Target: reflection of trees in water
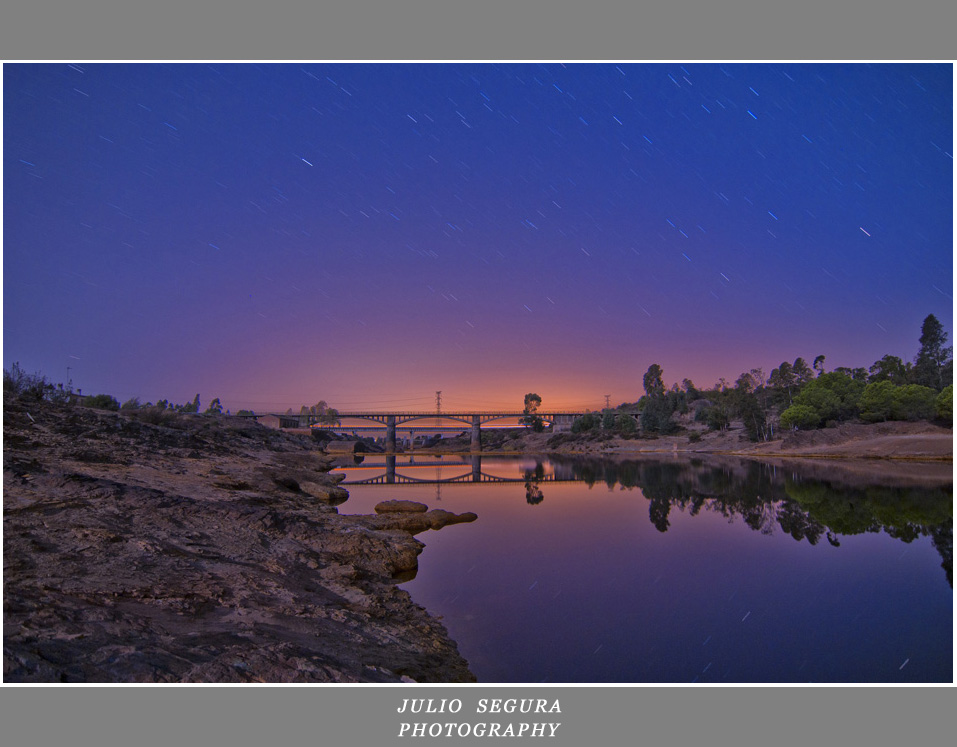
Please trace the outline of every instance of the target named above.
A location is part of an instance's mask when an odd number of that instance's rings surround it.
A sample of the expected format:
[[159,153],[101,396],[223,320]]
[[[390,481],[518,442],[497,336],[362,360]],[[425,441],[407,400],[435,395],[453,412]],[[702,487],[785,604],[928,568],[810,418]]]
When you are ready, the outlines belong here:
[[526,495],[527,503],[533,505],[540,504],[544,499],[543,492],[539,484],[544,478],[545,472],[543,462],[537,461],[534,469],[524,471]]
[[587,461],[560,461],[555,470],[573,474],[591,486],[603,482],[610,488],[639,489],[648,500],[650,522],[662,533],[670,527],[669,515],[674,508],[695,517],[702,510],[721,515],[732,521],[739,517],[750,529],[768,534],[781,530],[798,541],[816,545],[823,536],[834,546],[840,546],[840,537],[864,533],[886,532],[890,536],[907,543],[928,535],[942,558],[942,565],[952,586],[953,506],[952,485],[925,488],[878,485],[862,487],[802,476],[792,467],[785,468],[752,461],[711,464],[701,461],[591,460]]

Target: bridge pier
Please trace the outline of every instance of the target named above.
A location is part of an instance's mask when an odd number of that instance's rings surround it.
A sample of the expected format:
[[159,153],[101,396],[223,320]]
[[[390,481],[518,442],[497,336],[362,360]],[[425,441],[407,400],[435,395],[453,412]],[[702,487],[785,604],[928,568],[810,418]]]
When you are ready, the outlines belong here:
[[481,419],[479,415],[472,415],[472,424],[470,448],[472,452],[481,452]]
[[393,455],[386,457],[386,466],[387,470],[386,479],[387,484],[395,484],[396,468],[396,457]]
[[478,454],[474,454],[471,456],[472,476],[472,482],[481,482],[481,463],[482,457]]
[[386,421],[387,430],[386,437],[386,453],[395,453],[396,449],[396,415],[388,415]]

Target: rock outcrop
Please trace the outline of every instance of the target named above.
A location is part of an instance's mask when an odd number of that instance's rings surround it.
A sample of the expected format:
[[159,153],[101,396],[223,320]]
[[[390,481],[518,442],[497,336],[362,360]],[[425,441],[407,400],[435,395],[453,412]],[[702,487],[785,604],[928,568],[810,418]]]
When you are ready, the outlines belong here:
[[138,411],[119,413],[4,399],[4,681],[9,682],[314,682],[475,681],[443,626],[395,584],[414,574],[423,545],[412,534],[455,521],[474,520],[474,514],[455,517],[439,511],[344,517],[334,507],[349,495],[328,472],[328,458],[317,454],[314,442],[233,418]]

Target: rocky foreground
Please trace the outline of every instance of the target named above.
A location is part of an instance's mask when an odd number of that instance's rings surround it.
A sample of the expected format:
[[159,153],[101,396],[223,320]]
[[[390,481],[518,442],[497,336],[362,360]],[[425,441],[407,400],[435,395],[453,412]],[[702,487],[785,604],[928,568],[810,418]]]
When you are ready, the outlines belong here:
[[377,516],[343,516],[334,507],[348,497],[309,438],[285,434],[234,418],[137,411],[122,414],[72,406],[4,400],[4,484],[4,682],[454,682],[475,680],[443,626],[396,586],[396,579],[413,576],[423,544],[412,535],[453,522],[474,520],[474,514],[454,515],[403,502],[382,506]]

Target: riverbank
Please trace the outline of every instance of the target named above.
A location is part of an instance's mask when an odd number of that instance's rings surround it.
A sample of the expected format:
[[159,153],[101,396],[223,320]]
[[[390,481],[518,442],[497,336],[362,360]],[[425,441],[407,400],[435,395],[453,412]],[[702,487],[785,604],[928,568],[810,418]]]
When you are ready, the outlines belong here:
[[[625,439],[618,436],[591,434],[517,432],[483,447],[483,454],[530,453],[567,453],[597,455],[662,454],[730,454],[758,457],[948,461],[953,460],[953,430],[928,422],[887,422],[874,424],[850,423],[818,430],[789,432],[780,438],[766,442],[751,442],[742,424],[732,424],[728,429],[716,431],[699,428],[670,436]],[[468,441],[463,437],[455,440],[449,439],[430,449],[417,448],[416,453],[457,453],[469,450]]]
[[233,418],[138,411],[119,413],[45,403],[25,403],[4,397],[4,682],[466,682],[475,680],[443,625],[396,586],[396,579],[413,576],[423,545],[412,535],[455,518],[432,513],[341,516],[335,506],[348,498],[311,440]]

